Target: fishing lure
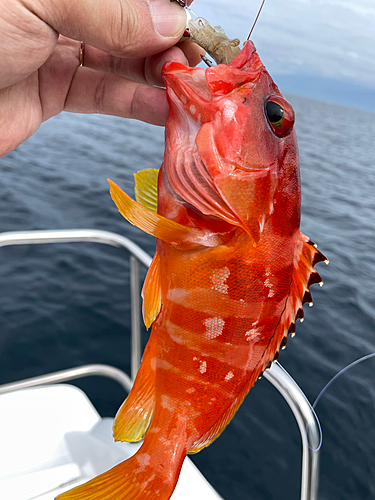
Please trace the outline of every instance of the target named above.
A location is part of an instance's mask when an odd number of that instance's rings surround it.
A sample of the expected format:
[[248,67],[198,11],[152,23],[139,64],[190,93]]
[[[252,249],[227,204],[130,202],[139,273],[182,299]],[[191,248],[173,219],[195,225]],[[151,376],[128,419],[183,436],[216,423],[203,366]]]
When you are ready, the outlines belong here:
[[[143,287],[143,312],[146,325],[153,328],[133,388],[115,417],[114,436],[117,441],[145,441],[133,457],[87,483],[59,496],[59,500],[114,500],[147,499],[167,500],[172,496],[186,454],[198,452],[216,439],[230,421],[250,389],[287,343],[288,334],[294,335],[296,319],[303,319],[303,303],[312,301],[309,286],[322,280],[314,268],[317,262],[326,260],[311,240],[300,232],[301,189],[293,109],[280,92],[262,63],[252,42],[246,41],[242,50],[228,63],[206,68],[191,68],[178,63],[166,63],[163,72],[170,108],[163,165],[159,171],[148,169],[136,174],[136,202],[110,180],[110,192],[119,210],[128,221],[157,238],[157,248]],[[230,41],[221,52],[237,49]]]
[[239,54],[240,50],[239,46],[240,40],[236,38],[234,39],[229,39],[222,28],[219,26],[212,27],[208,21],[202,17],[197,17],[197,18],[189,20],[188,26],[189,30],[189,35],[192,41],[203,48],[215,61],[218,64],[229,64],[235,56]]

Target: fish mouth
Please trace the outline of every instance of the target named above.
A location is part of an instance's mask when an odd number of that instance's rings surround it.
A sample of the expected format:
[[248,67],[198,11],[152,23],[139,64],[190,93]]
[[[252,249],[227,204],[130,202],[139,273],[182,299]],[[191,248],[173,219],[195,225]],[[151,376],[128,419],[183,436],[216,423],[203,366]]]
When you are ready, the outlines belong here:
[[204,69],[202,68],[192,68],[183,64],[174,62],[166,62],[162,70],[162,76],[165,82],[168,94],[172,89],[181,103],[195,101],[207,104],[214,97],[224,96],[245,85],[250,86],[255,85],[264,69],[264,66],[257,53],[254,44],[250,41],[246,41],[242,50],[228,65],[221,64]]
[[162,72],[162,76],[166,84],[168,95],[172,90],[175,95],[182,104],[186,104],[192,101],[200,101],[207,103],[211,101],[212,96],[208,89],[205,72],[204,68],[191,68],[183,64],[171,62],[164,65]]

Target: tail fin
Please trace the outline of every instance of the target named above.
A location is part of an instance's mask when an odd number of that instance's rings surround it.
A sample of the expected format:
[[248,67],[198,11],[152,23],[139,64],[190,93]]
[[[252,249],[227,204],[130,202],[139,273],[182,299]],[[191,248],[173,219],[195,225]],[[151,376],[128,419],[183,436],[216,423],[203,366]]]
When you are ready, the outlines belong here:
[[146,442],[138,452],[132,457],[86,483],[64,493],[59,496],[54,500],[144,500],[148,498],[155,500],[169,500],[175,488],[186,452],[181,450],[178,457],[169,454],[166,450],[154,450],[156,454],[150,454],[144,449]]

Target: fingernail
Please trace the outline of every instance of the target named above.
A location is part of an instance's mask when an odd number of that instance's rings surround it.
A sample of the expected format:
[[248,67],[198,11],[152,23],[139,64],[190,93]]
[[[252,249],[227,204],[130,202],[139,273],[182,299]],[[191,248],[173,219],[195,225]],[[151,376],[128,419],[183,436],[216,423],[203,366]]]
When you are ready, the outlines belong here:
[[178,35],[182,30],[186,28],[186,11],[177,4],[177,2],[171,2],[168,0],[151,0],[149,4],[155,30],[159,34],[164,37],[172,37]]

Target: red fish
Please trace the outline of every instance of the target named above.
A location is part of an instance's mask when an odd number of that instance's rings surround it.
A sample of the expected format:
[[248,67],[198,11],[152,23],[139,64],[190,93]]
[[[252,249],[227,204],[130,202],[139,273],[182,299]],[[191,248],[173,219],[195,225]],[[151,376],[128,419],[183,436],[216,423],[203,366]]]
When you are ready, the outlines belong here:
[[164,162],[160,171],[147,170],[136,174],[136,203],[110,180],[111,194],[121,213],[133,224],[157,238],[157,250],[144,284],[144,319],[148,327],[153,323],[150,337],[132,390],[117,414],[114,426],[114,438],[120,441],[137,441],[144,438],[143,445],[133,457],[87,483],[60,496],[59,500],[169,499],[173,492],[185,457],[209,445],[224,429],[255,382],[277,357],[289,334],[294,332],[297,318],[303,319],[303,302],[312,302],[308,286],[321,280],[313,265],[325,258],[311,241],[300,232],[300,179],[293,109],[281,94],[263,65],[252,42],[248,41],[229,65],[193,69],[177,63],[167,63],[163,70],[170,107],[170,117],[166,127],[166,144]]

